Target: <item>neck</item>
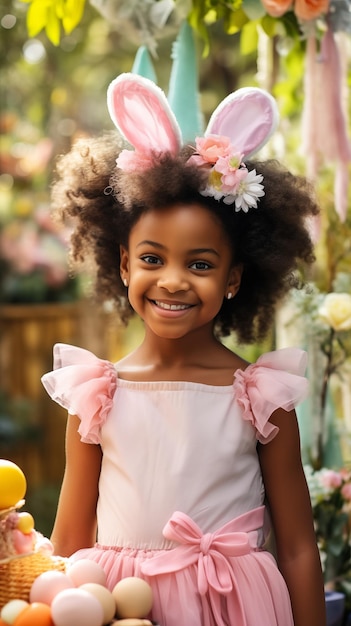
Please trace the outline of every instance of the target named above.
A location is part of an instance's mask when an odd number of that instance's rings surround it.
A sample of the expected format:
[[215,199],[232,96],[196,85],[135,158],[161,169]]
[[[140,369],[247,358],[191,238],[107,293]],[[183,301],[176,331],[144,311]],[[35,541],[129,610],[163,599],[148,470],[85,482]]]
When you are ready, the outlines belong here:
[[134,380],[186,380],[208,384],[231,384],[234,370],[244,365],[244,361],[230,350],[214,337],[212,329],[200,329],[183,337],[175,339],[160,338],[152,333],[146,327],[145,336],[141,344],[131,353],[118,362],[119,377]]
[[218,340],[214,337],[212,327],[203,328],[179,338],[163,338],[155,335],[146,329],[144,339],[140,347],[144,352],[149,354],[149,361],[158,361],[162,364],[173,363],[185,364],[198,358],[203,359],[207,353],[212,351],[214,347],[219,345]]

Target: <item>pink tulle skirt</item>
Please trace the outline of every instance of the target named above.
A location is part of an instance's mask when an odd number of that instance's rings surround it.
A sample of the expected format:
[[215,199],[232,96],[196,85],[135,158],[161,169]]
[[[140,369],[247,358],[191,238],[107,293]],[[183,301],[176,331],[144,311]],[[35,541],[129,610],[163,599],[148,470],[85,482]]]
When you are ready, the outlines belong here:
[[112,589],[122,578],[133,576],[144,578],[150,585],[153,591],[153,609],[149,618],[165,626],[294,626],[289,595],[286,585],[273,557],[269,552],[257,549],[253,544],[257,533],[238,529],[247,526],[246,522],[254,511],[230,522],[214,533],[203,535],[195,523],[183,513],[175,513],[164,530],[164,535],[178,542],[178,546],[170,550],[145,550],[97,545],[93,548],[81,550],[74,554],[72,559],[88,558],[98,562],[106,572],[108,588]]

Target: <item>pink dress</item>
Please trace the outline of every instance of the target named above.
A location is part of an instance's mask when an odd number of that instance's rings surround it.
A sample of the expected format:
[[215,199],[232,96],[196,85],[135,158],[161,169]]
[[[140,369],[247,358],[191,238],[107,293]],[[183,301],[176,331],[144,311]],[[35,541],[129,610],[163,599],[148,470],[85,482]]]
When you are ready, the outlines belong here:
[[123,577],[134,575],[145,578],[152,587],[154,596],[152,619],[166,626],[293,626],[291,607],[286,585],[271,554],[262,549],[268,531],[264,503],[265,493],[256,449],[258,441],[268,443],[279,430],[267,420],[278,406],[288,411],[307,396],[307,382],[303,375],[306,367],[306,354],[301,350],[288,348],[265,354],[254,364],[235,372],[233,385],[215,386],[191,382],[138,382],[119,379],[116,366],[84,349],[58,343],[54,350],[54,370],[43,377],[43,384],[52,398],[81,420],[79,431],[83,442],[101,445],[103,455],[99,486],[97,543],[94,547],[78,551],[74,557],[94,559],[105,568],[110,589]]

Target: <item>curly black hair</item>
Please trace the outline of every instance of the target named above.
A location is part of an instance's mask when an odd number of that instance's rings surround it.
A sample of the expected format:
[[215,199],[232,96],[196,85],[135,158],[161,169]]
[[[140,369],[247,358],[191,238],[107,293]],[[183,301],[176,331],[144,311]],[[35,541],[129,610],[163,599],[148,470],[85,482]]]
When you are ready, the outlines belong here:
[[238,212],[212,197],[204,197],[198,191],[204,187],[206,174],[202,168],[187,163],[192,148],[186,147],[176,156],[165,154],[155,158],[151,167],[145,171],[129,173],[116,168],[116,159],[122,148],[127,147],[117,132],[113,131],[96,138],[85,138],[77,141],[69,153],[59,158],[57,166],[57,178],[52,187],[53,210],[56,215],[73,220],[74,228],[71,243],[71,256],[73,263],[92,261],[95,268],[95,290],[100,299],[113,301],[122,321],[126,323],[133,313],[127,298],[127,291],[120,278],[119,244],[127,246],[130,231],[143,212],[152,209],[165,209],[177,203],[200,204],[216,215],[221,221],[232,246],[234,262],[242,264],[243,270],[240,288],[234,299],[229,301],[225,299],[215,321],[216,335],[221,338],[234,330],[240,342],[249,343],[263,339],[273,323],[276,305],[292,286],[297,286],[299,282],[297,270],[303,265],[314,262],[313,246],[307,225],[307,219],[319,212],[311,186],[303,177],[293,175],[275,160],[245,162],[249,170],[256,169],[263,177],[265,195],[259,199],[258,207],[250,209],[248,213]]

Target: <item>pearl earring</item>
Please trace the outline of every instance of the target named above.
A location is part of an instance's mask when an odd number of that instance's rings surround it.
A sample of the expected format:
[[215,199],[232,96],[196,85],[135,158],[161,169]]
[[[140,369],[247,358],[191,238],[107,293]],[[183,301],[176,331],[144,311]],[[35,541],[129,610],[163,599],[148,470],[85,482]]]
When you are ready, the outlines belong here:
[[122,281],[125,287],[128,287],[128,282],[127,278],[123,278]]
[[227,297],[228,301],[229,300],[233,298],[233,294],[232,292],[228,292]]

